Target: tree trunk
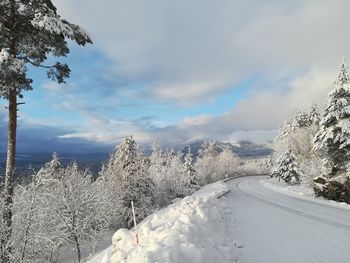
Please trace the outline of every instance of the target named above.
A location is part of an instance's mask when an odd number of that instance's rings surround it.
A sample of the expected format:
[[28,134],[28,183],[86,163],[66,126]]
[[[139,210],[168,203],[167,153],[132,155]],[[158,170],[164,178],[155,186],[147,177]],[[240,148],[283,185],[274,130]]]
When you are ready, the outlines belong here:
[[80,244],[77,236],[75,235],[74,234],[74,238],[76,245],[78,259],[78,263],[82,262],[81,261],[81,255]]
[[33,187],[35,190],[34,195],[32,198],[31,203],[29,209],[29,213],[27,217],[26,223],[25,234],[23,238],[24,239],[24,243],[21,255],[21,262],[25,262],[24,261],[26,255],[26,251],[29,240],[29,233],[33,220],[32,215],[33,217],[33,212],[36,200],[37,188],[37,186],[34,181],[33,183]]
[[13,203],[13,179],[15,167],[16,143],[17,117],[17,91],[14,89],[12,89],[9,94],[8,115],[8,136],[7,157],[6,168],[5,181],[3,193],[3,218],[4,229],[1,240],[3,252],[3,262],[9,262],[11,253],[11,246],[10,241],[12,233],[12,225]]

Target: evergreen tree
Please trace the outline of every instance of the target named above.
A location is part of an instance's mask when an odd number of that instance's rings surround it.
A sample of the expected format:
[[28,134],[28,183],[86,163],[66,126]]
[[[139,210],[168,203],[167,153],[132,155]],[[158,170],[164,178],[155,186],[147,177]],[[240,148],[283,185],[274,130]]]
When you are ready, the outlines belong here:
[[316,104],[313,104],[311,108],[309,113],[309,117],[310,121],[312,124],[319,125],[319,124],[321,120],[321,116],[319,112],[318,108]]
[[328,99],[323,118],[320,124],[320,130],[316,135],[314,140],[316,149],[318,150],[325,151],[327,162],[331,164],[332,168],[328,175],[331,177],[336,176],[338,173],[345,172],[350,160],[350,83],[349,70],[347,65],[343,63],[340,68],[340,72],[337,79],[334,83],[334,89],[328,94]]
[[0,96],[8,100],[8,141],[5,183],[3,194],[3,211],[2,215],[5,228],[1,236],[1,255],[3,262],[10,262],[11,247],[8,243],[11,237],[12,225],[13,181],[13,176],[15,164],[16,140],[17,125],[18,103],[17,99],[22,97],[22,91],[28,90],[32,89],[32,81],[27,74],[27,65],[38,67],[43,67],[48,69],[48,77],[61,83],[68,77],[70,72],[69,67],[65,64],[57,63],[53,65],[44,65],[43,63],[49,55],[57,57],[66,56],[69,52],[68,44],[66,40],[70,39],[81,45],[92,42],[87,33],[78,26],[70,23],[59,16],[55,7],[50,0],[2,0],[0,6]]
[[59,172],[63,167],[62,168],[61,162],[57,153],[53,153],[52,156],[52,158],[50,162],[44,164],[44,165],[38,172],[35,176],[35,180],[40,180],[40,181],[45,183],[49,183],[50,180],[57,179],[57,175],[58,177],[60,173]]
[[137,145],[132,136],[126,137],[116,150],[112,153],[108,162],[103,168],[100,175],[104,182],[109,185],[109,189],[116,200],[113,201],[118,203],[121,222],[123,226],[132,227],[131,201],[134,201],[137,220],[141,220],[155,210],[155,190],[154,184],[150,177],[148,170],[148,164],[144,155]]
[[303,176],[300,180],[307,186],[313,185],[313,178],[321,173],[321,160],[315,150],[313,141],[315,136],[319,129],[320,115],[316,105],[313,105],[308,112],[297,111],[290,120],[285,123],[280,130],[280,131],[273,144],[274,151],[273,158],[273,163],[289,149],[293,153],[296,158]]
[[300,177],[301,175],[299,171],[299,167],[296,161],[296,157],[294,155],[291,151],[292,150],[287,150],[277,161],[276,163],[277,165],[273,172],[273,176],[280,178],[281,178],[287,183],[292,185],[299,184],[300,182]]
[[193,154],[191,153],[191,149],[189,146],[187,154],[184,157],[184,164],[185,174],[186,174],[188,178],[188,182],[187,185],[189,189],[197,190],[200,188],[199,183],[197,172],[194,167],[194,163]]

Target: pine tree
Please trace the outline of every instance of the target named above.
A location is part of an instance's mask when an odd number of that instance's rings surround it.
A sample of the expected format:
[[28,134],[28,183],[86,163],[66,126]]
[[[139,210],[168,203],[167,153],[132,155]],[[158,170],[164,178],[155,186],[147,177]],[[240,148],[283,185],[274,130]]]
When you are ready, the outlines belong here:
[[155,187],[153,182],[150,177],[148,170],[148,164],[144,155],[137,145],[132,136],[125,138],[123,142],[118,147],[111,155],[109,161],[103,168],[100,174],[102,180],[109,186],[109,190],[115,198],[114,202],[118,203],[121,222],[123,226],[132,227],[131,201],[134,201],[137,220],[141,220],[155,210]]
[[197,190],[200,188],[199,181],[198,177],[197,172],[194,167],[194,163],[193,154],[191,153],[191,149],[189,146],[187,154],[184,157],[184,164],[185,174],[186,174],[188,178],[187,187],[190,189]]
[[47,164],[46,162],[42,168],[41,168],[35,176],[35,180],[40,180],[40,181],[45,183],[49,183],[50,180],[57,179],[57,176],[59,176],[59,170],[63,168],[61,162],[57,153],[53,153],[52,155],[52,159]]
[[32,89],[32,81],[27,74],[27,65],[38,67],[42,67],[48,69],[48,77],[61,83],[68,77],[70,72],[69,67],[65,64],[58,63],[48,66],[43,64],[49,55],[57,57],[66,56],[69,52],[68,45],[66,39],[70,39],[74,41],[79,45],[84,45],[92,42],[87,33],[78,26],[70,23],[60,17],[57,13],[56,9],[50,0],[5,0],[0,2],[0,84],[0,96],[8,100],[8,141],[5,183],[3,194],[3,211],[2,215],[5,227],[5,229],[1,236],[2,260],[6,262],[10,261],[11,247],[7,242],[11,239],[13,195],[13,176],[15,164],[16,140],[18,105],[23,103],[18,103],[17,99],[22,97],[23,91]]
[[296,157],[294,155],[291,151],[292,150],[287,150],[276,162],[277,166],[274,170],[272,175],[276,177],[281,178],[287,183],[292,185],[299,184],[300,182],[300,177],[301,175],[299,171],[299,167],[296,161]]
[[349,70],[347,65],[343,63],[340,68],[340,72],[337,79],[334,83],[334,88],[329,94],[327,103],[322,120],[320,124],[320,130],[316,135],[314,141],[316,150],[325,151],[327,162],[332,164],[332,168],[330,172],[327,176],[333,177],[340,173],[345,172],[350,160],[350,83]]
[[316,125],[320,125],[319,124],[321,120],[321,116],[318,109],[317,104],[313,104],[309,112],[309,118],[311,123]]

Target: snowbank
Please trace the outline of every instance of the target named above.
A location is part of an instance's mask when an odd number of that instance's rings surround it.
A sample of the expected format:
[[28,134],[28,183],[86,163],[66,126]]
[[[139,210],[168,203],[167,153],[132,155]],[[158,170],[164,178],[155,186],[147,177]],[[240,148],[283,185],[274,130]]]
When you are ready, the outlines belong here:
[[294,186],[289,185],[284,182],[279,182],[277,178],[271,178],[267,179],[261,180],[262,185],[265,187],[275,191],[282,192],[285,194],[297,197],[308,200],[313,202],[325,204],[340,208],[350,209],[350,205],[346,203],[334,201],[332,200],[328,200],[321,197],[315,197],[315,195],[313,189],[305,186],[297,185],[292,185]]
[[93,263],[100,263],[135,262],[139,263],[146,262],[196,262],[200,263],[207,262],[234,262],[238,260],[237,246],[232,237],[231,231],[233,222],[232,217],[232,206],[228,205],[228,200],[217,199],[218,196],[228,190],[227,186],[222,182],[218,182],[207,186],[198,191],[191,196],[185,198],[149,216],[138,225],[138,229],[140,245],[135,245],[135,239],[134,232],[124,229],[118,230],[114,235],[112,241],[112,246],[96,256],[88,262]]

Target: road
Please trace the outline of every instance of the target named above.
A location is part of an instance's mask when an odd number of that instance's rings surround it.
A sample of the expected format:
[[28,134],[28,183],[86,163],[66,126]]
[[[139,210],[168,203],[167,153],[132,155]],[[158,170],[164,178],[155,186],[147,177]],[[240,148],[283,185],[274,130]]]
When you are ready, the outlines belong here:
[[336,207],[280,193],[263,186],[260,181],[263,177],[243,177],[227,182],[232,192],[224,197],[231,198],[234,204],[235,225],[234,238],[241,241],[242,245],[243,262],[252,263],[314,263],[350,263],[350,210]]

